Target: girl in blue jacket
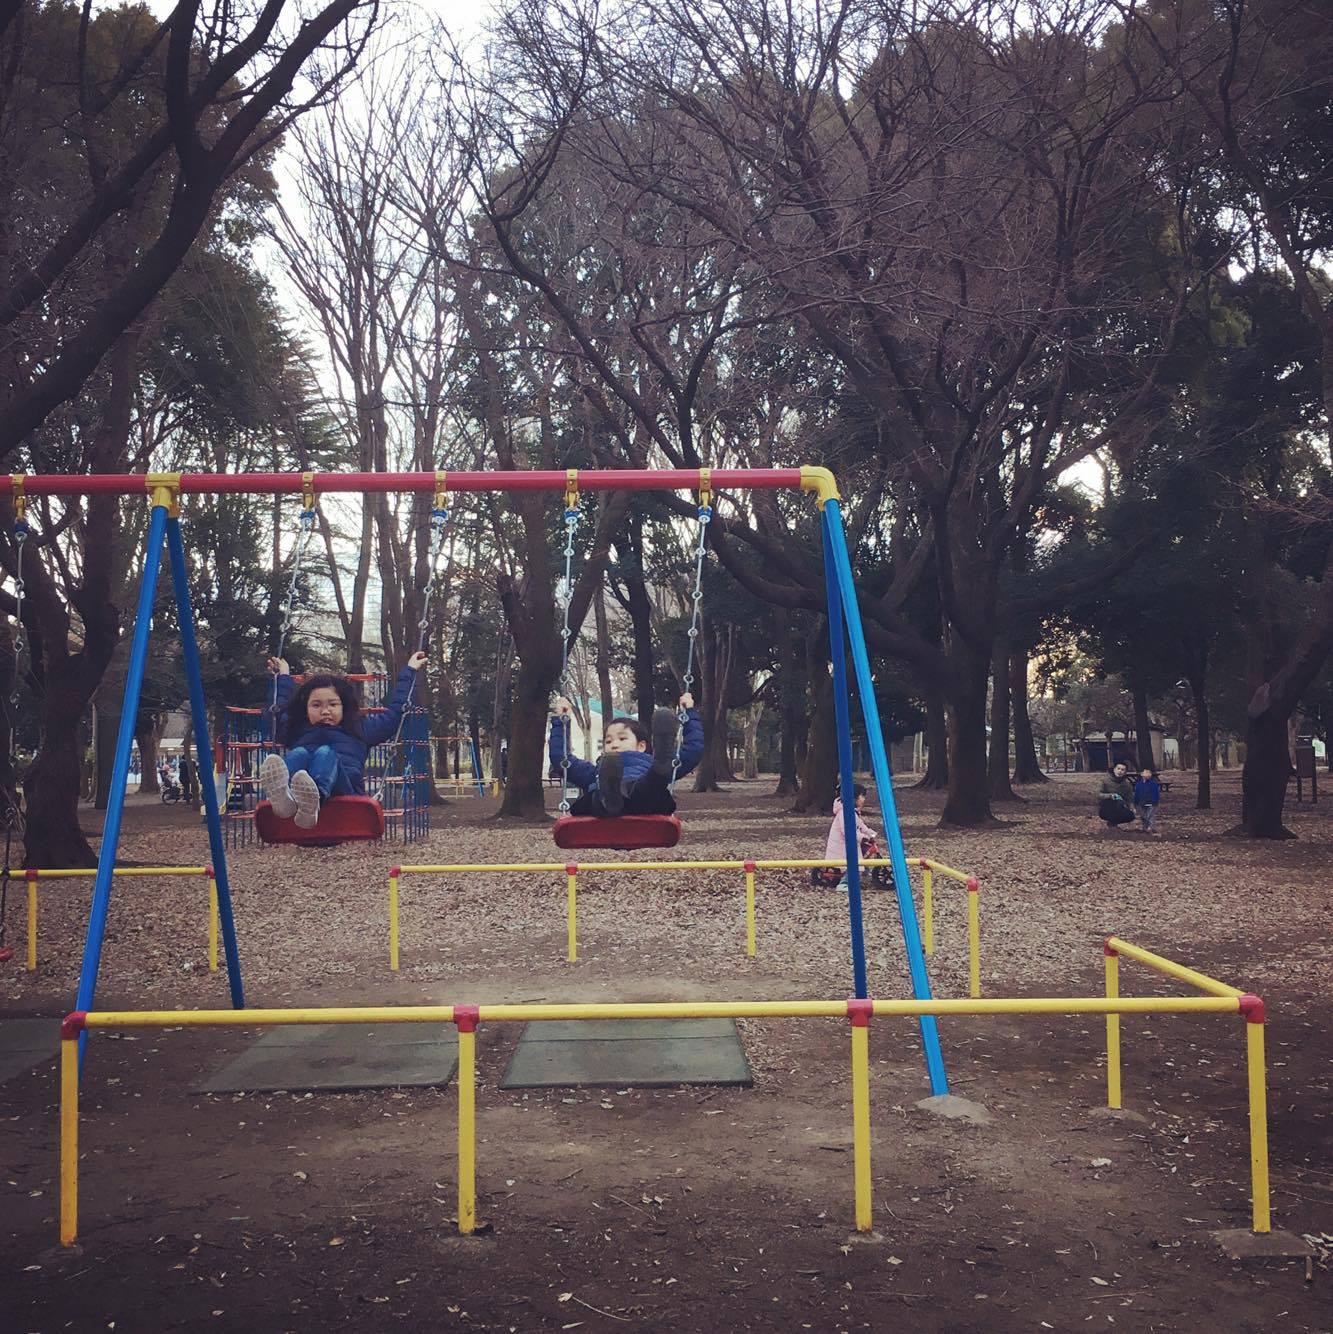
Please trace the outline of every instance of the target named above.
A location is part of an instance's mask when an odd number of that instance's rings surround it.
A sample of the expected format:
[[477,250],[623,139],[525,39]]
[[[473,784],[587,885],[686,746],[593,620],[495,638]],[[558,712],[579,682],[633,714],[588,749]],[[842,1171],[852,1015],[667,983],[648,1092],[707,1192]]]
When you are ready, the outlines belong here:
[[425,652],[414,652],[397,678],[394,691],[381,712],[364,717],[352,686],[344,677],[327,674],[309,675],[297,689],[284,659],[268,658],[267,670],[277,674],[275,739],[287,746],[285,754],[267,756],[261,768],[262,786],[278,818],[292,818],[299,828],[313,828],[318,820],[321,801],[336,796],[365,794],[363,769],[369,748],[393,737],[412,694],[416,674],[426,662]]
[[[690,693],[680,696],[679,707],[687,713],[682,736],[676,713],[667,707],[654,710],[650,735],[636,718],[616,717],[605,727],[603,753],[596,764],[570,757],[568,773],[571,782],[584,791],[571,807],[571,814],[615,818],[622,815],[671,814],[677,808],[670,786],[679,738],[679,777],[696,767],[704,752],[704,730]],[[566,719],[573,712],[570,702],[562,696],[556,700],[549,735],[549,756],[552,773],[560,773],[566,752]]]

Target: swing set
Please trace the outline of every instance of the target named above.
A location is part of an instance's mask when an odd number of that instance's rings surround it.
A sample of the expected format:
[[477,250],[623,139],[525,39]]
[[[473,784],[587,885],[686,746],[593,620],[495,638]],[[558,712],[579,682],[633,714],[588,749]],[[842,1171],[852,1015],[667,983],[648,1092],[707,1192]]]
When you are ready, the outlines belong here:
[[[215,474],[184,473],[12,476],[16,516],[22,513],[25,496],[147,495],[151,506],[108,801],[76,1002],[77,1012],[92,1011],[109,911],[138,709],[145,672],[162,549],[169,555],[197,751],[209,769],[201,783],[231,1000],[236,1009],[245,1005],[237,938],[180,515],[181,497],[199,494],[300,494],[304,515],[312,512],[314,493],[434,493],[433,520],[448,493],[543,491],[566,495],[566,594],[578,490],[684,491],[700,496],[700,561],[714,489],[813,491],[820,513],[841,790],[853,789],[848,645],[883,815],[913,997],[919,1002],[931,1001],[931,994],[855,588],[836,483],[828,468],[805,467],[760,469],[630,470],[301,474],[263,473]],[[854,996],[869,997],[862,918],[861,871],[854,806],[845,802],[849,923]],[[612,823],[626,832],[566,824],[564,837],[593,839],[576,846],[620,847],[667,846],[662,817],[649,817],[651,837],[630,832],[625,817]],[[932,1094],[948,1092],[935,1015],[920,1011],[918,1019]],[[347,823],[302,832],[367,838],[374,825],[372,813],[359,804]],[[690,647],[697,639],[699,604],[697,579]],[[566,671],[570,635],[565,597]],[[86,1028],[79,1033],[80,1051],[86,1041]]]

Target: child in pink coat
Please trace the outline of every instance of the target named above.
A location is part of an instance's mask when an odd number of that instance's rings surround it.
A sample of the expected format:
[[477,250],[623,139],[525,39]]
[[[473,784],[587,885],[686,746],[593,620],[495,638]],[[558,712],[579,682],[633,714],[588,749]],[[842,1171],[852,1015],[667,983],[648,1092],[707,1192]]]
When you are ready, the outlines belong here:
[[[867,788],[857,783],[854,787],[854,800],[856,816],[856,833],[862,859],[880,857],[875,830],[861,817],[867,798]],[[834,798],[833,817],[826,844],[825,859],[845,863],[847,859],[844,816],[841,800]],[[817,886],[834,886],[846,890],[845,870],[834,867],[812,869],[812,883]],[[888,887],[891,881],[888,867],[874,867],[871,872],[871,882],[880,887]]]

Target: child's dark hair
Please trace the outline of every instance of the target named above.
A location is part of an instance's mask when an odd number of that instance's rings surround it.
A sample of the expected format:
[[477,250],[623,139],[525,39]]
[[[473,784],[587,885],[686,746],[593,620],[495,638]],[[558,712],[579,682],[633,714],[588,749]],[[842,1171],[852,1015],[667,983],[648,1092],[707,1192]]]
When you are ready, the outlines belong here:
[[628,716],[614,716],[607,725],[607,727],[618,725],[626,726],[638,741],[650,744],[650,733],[637,718]]
[[[853,800],[868,795],[868,790],[864,784],[854,783],[853,788]],[[838,798],[841,799],[841,789],[839,784],[837,791]]]
[[288,704],[286,714],[287,719],[283,743],[290,747],[295,745],[302,733],[309,729],[308,702],[311,695],[317,689],[330,688],[336,691],[343,706],[343,715],[340,728],[358,739],[363,737],[360,702],[351,683],[344,677],[326,673],[307,676],[296,689]]

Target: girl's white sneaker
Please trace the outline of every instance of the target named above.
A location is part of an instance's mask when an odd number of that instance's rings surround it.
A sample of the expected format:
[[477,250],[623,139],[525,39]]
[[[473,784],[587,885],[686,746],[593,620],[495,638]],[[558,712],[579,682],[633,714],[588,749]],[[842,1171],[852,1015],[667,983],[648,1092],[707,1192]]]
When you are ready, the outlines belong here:
[[297,827],[305,829],[313,828],[317,824],[321,802],[320,792],[314,779],[308,772],[301,770],[292,776],[291,787],[295,808],[294,821]]
[[286,764],[281,756],[276,754],[266,757],[261,766],[261,781],[264,792],[271,805],[275,815],[282,819],[289,819],[297,813],[297,803],[293,796]]

